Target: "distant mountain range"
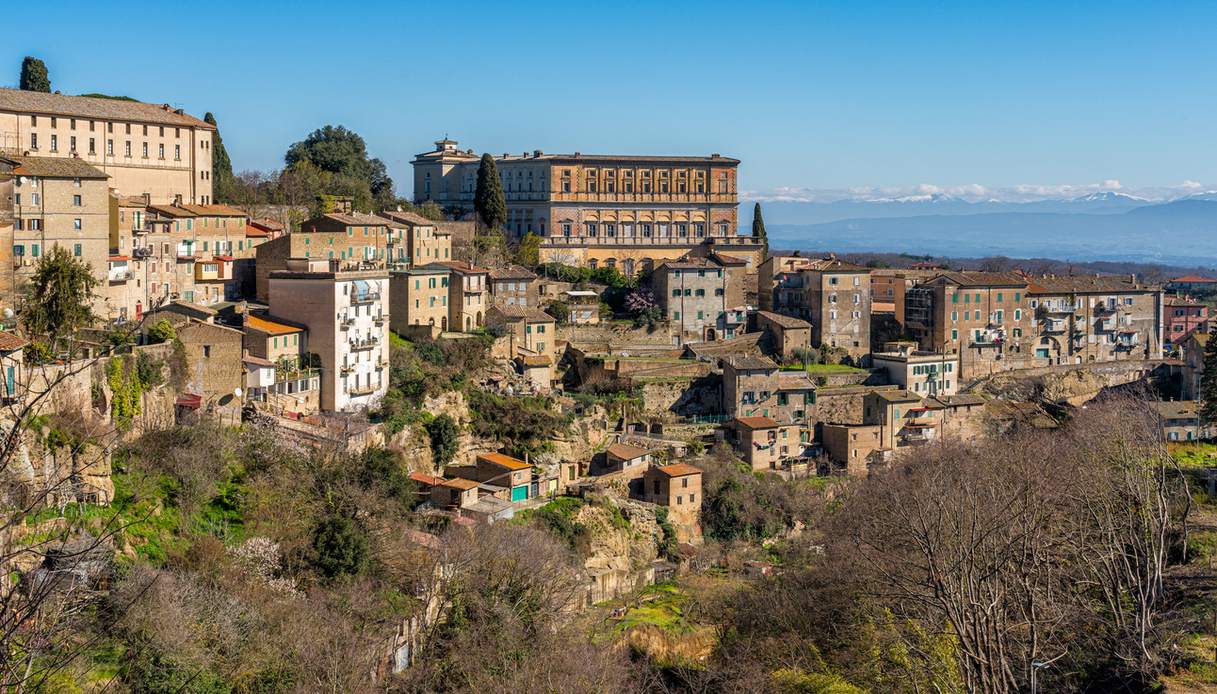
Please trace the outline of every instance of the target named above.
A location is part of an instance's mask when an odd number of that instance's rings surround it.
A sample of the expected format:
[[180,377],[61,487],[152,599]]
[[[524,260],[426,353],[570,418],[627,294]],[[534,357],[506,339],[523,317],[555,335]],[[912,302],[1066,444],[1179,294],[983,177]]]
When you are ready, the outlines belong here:
[[[962,257],[1001,255],[1015,257],[1047,257],[1072,260],[1112,260],[1217,267],[1217,192],[1206,192],[1167,202],[1156,202],[1114,192],[1103,192],[1072,199],[1029,202],[970,201],[939,195],[905,199],[827,202],[762,202],[771,245],[786,248],[828,248],[842,252],[894,252]],[[744,205],[742,211],[750,217],[751,206]]]

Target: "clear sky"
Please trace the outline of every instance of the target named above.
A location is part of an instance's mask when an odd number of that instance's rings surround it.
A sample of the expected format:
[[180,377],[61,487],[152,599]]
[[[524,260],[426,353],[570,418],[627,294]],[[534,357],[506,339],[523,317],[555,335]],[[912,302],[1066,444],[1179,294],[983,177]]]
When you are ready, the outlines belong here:
[[277,168],[288,145],[325,123],[343,124],[364,136],[372,153],[386,161],[401,193],[408,189],[410,159],[445,133],[480,152],[722,153],[742,159],[741,184],[748,191],[866,187],[1072,185],[1117,181],[1125,188],[1217,182],[1217,39],[1217,2],[766,2],[461,2],[136,3],[113,1],[56,4],[54,14],[37,2],[10,2],[3,13],[8,30],[0,47],[0,84],[15,84],[22,55],[33,54],[47,61],[54,87],[68,93],[99,91],[178,105],[199,116],[213,110],[237,170]]

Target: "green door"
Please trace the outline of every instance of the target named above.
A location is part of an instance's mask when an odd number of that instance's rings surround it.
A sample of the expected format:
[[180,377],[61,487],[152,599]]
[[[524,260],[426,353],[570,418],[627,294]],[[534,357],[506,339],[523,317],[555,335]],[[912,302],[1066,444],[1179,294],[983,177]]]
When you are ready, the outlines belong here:
[[511,491],[511,500],[514,502],[527,500],[528,496],[528,489],[527,485],[520,485],[522,486],[513,487]]

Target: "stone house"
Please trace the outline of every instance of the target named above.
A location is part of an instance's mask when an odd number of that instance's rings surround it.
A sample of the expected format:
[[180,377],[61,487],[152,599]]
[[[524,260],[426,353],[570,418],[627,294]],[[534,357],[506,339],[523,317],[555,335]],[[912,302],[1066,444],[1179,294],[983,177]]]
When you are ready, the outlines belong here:
[[503,329],[508,343],[508,350],[510,358],[529,356],[543,356],[549,358],[553,363],[556,359],[556,342],[557,338],[556,321],[552,316],[537,308],[504,305],[491,307],[486,316],[486,325]]
[[769,353],[784,362],[793,360],[797,351],[810,349],[812,337],[812,325],[807,321],[787,315],[762,310],[755,313],[756,329],[765,335],[764,341]]
[[184,349],[186,371],[185,376],[185,391],[202,397],[202,406],[234,407],[240,409],[241,400],[236,391],[243,386],[242,350],[244,335],[240,330],[188,318],[186,323],[176,328],[177,337]]
[[824,424],[821,429],[822,442],[826,453],[833,462],[844,467],[849,476],[866,476],[871,465],[881,463],[885,458],[885,451],[882,445],[882,427],[875,424]]
[[433,504],[441,508],[462,508],[475,504],[479,498],[479,484],[476,480],[459,478],[447,479],[431,487],[430,498]]
[[1199,415],[1200,402],[1193,400],[1183,401],[1161,401],[1149,403],[1160,419],[1163,431],[1163,437],[1169,441],[1190,441],[1209,438],[1212,436],[1212,427],[1202,424]]
[[816,388],[805,371],[782,371],[778,365],[768,358],[743,355],[722,358],[722,412],[729,417],[766,417],[774,419],[783,424],[807,426],[810,414],[816,401]]
[[625,473],[626,478],[631,479],[644,475],[654,458],[648,449],[621,443],[614,443],[608,447],[605,453],[606,461],[606,467],[611,471],[619,471]]
[[769,417],[736,417],[725,425],[735,450],[754,471],[781,469],[787,461],[803,457],[804,451],[811,438],[808,429],[797,425],[783,425]]
[[395,270],[390,273],[390,299],[389,306],[391,331],[403,336],[435,338],[448,329],[449,322],[450,271],[447,266],[435,262],[402,270]]
[[520,266],[510,265],[506,267],[491,269],[488,273],[488,278],[492,305],[503,306],[538,307],[537,287],[537,275]]
[[663,263],[652,272],[651,279],[656,298],[668,321],[674,344],[731,338],[746,331],[745,319],[744,278],[747,262],[731,257],[711,252],[704,256],[687,255],[677,260]]
[[667,507],[670,521],[675,526],[678,542],[694,542],[700,539],[700,510],[702,502],[702,470],[686,463],[676,463],[663,466],[655,466],[648,469],[640,480],[631,485],[632,496],[643,501]]
[[449,330],[456,332],[472,332],[485,326],[486,311],[489,306],[487,292],[489,270],[460,261],[450,261],[441,263],[450,270],[448,306],[449,310]]
[[531,488],[533,480],[532,466],[528,462],[500,453],[493,452],[477,454],[474,465],[461,468],[449,467],[450,471],[460,476],[474,479],[477,483],[502,490],[505,497],[512,502],[525,501],[534,495]]

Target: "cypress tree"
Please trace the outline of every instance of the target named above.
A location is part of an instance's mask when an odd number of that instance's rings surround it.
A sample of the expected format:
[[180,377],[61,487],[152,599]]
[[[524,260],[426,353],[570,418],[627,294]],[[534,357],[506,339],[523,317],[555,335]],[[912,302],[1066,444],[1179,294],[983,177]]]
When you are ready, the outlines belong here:
[[488,229],[497,231],[502,229],[506,221],[507,213],[504,193],[493,157],[487,153],[482,156],[478,172],[474,202],[475,211],[482,224]]
[[1199,414],[1201,421],[1206,424],[1217,424],[1217,342],[1212,333],[1208,333],[1205,346],[1199,396],[1202,403]]
[[229,194],[232,189],[234,178],[231,161],[222,140],[215,117],[211,112],[207,112],[204,117],[204,121],[216,128],[212,143],[214,184],[213,195],[217,201],[231,202]]
[[756,238],[766,239],[767,235],[761,209],[759,202],[754,204],[754,215],[752,223],[752,236]]
[[51,85],[47,68],[43,60],[27,55],[23,60],[20,75],[19,86],[22,90],[43,92],[47,93],[51,92]]

